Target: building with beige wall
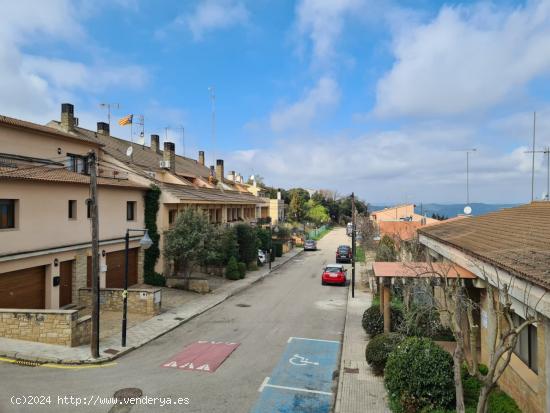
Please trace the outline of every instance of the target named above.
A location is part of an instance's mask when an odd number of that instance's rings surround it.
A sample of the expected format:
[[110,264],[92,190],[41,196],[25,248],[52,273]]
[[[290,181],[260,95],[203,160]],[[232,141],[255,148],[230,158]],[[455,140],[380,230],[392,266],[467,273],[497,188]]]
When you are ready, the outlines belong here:
[[[89,186],[86,158],[89,151],[94,150],[101,160],[102,144],[72,133],[6,117],[0,117],[0,308],[55,309],[77,304],[79,288],[87,287],[91,279],[91,223],[88,210]],[[100,283],[102,287],[122,287],[124,247],[124,236],[127,228],[143,228],[143,197],[146,187],[128,180],[124,171],[120,171],[117,178],[99,176],[98,181],[98,204],[101,263]],[[130,283],[142,282],[142,254],[138,243],[139,237],[134,237],[130,245]],[[67,112],[71,108],[63,106]]]
[[[487,364],[489,357],[488,337],[499,330],[499,325],[488,315],[488,300],[500,301],[499,289],[507,284],[512,300],[511,307],[514,312],[515,325],[519,325],[526,314],[536,314],[539,321],[522,332],[509,364],[498,383],[502,389],[512,396],[524,412],[541,413],[550,411],[550,298],[550,262],[548,258],[548,246],[550,242],[550,202],[545,201],[528,204],[466,219],[462,219],[418,229],[419,240],[437,260],[450,262],[475,274],[477,278],[470,287],[476,291],[475,298],[481,308],[476,320],[480,328],[480,341],[481,361]],[[494,296],[490,296],[489,291],[495,291]],[[494,289],[486,289],[489,283]]]
[[[71,109],[67,116],[62,108],[61,121],[50,121],[48,126],[62,132],[68,131],[83,140],[93,142],[101,146],[102,155],[99,164],[99,170],[106,176],[119,176],[122,172],[131,182],[148,187],[155,185],[161,189],[157,219],[157,225],[160,236],[159,246],[162,251],[155,267],[155,272],[166,273],[171,268],[165,264],[162,252],[164,242],[164,234],[176,220],[178,215],[184,208],[193,207],[203,210],[211,222],[223,225],[229,225],[239,222],[255,223],[264,208],[268,214],[269,200],[252,196],[241,183],[225,179],[223,159],[216,160],[216,164],[209,167],[205,164],[205,151],[199,151],[197,160],[176,154],[176,148],[173,142],[165,141],[161,146],[160,137],[154,134],[150,136],[150,146],[134,143],[112,136],[108,123],[98,122],[96,131],[79,127],[74,120],[74,108],[70,105]],[[133,148],[130,155],[126,155],[129,147]]]

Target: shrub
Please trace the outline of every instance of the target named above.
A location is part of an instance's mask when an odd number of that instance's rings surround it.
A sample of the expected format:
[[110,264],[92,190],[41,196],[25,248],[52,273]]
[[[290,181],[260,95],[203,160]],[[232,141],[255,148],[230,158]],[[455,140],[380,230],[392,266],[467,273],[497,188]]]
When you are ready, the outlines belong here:
[[241,279],[245,278],[247,267],[245,263],[243,262],[239,262],[238,265],[239,278]]
[[488,413],[521,413],[521,411],[514,400],[506,393],[499,389],[495,389],[490,393],[488,401]]
[[263,250],[265,251],[269,249],[270,243],[270,231],[267,229],[259,227],[257,227],[256,230],[256,234],[258,242],[258,248]]
[[245,262],[251,262],[257,260],[258,245],[256,234],[256,230],[249,225],[245,224],[239,224],[234,227],[238,245],[238,255],[239,261]]
[[238,265],[237,261],[235,257],[231,257],[226,267],[226,278],[230,279],[231,280],[236,280],[240,278],[239,268]]
[[373,370],[376,375],[382,375],[389,355],[404,338],[398,333],[384,333],[376,336],[368,342],[365,352],[366,360]]
[[399,405],[405,411],[416,411],[451,408],[454,404],[455,398],[455,389],[453,377],[453,361],[451,355],[436,344],[431,339],[425,338],[410,337],[401,342],[389,356],[385,368],[385,383],[393,403]]
[[162,274],[155,272],[147,274],[144,274],[144,282],[147,284],[155,286],[165,286],[166,284],[166,279]]
[[282,243],[278,242],[274,242],[273,245],[274,256],[278,257],[282,257],[283,253],[283,247]]
[[[380,306],[372,306],[364,312],[362,320],[362,325],[366,333],[373,337],[383,332],[384,324],[383,320],[383,316],[380,312]],[[403,313],[401,309],[396,306],[392,304],[390,309],[391,311],[391,331],[398,331],[403,319]]]
[[433,339],[441,334],[444,330],[444,329],[441,323],[439,313],[431,306],[418,305],[412,307],[409,311],[405,312],[402,323],[400,326],[400,332],[404,335],[408,336],[427,337]]

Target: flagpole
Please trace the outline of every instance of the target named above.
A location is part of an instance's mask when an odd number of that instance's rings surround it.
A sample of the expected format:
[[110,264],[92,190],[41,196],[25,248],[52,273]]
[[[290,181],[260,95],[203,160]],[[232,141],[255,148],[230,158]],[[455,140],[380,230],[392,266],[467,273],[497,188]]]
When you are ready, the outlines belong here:
[[132,150],[131,159],[133,163],[133,114],[130,120],[130,127],[131,125],[130,132],[130,138]]

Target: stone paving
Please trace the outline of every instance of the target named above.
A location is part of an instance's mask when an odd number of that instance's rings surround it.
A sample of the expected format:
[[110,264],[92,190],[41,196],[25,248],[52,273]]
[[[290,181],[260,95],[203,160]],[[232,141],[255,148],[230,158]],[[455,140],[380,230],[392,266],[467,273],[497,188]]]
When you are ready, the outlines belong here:
[[383,378],[373,374],[365,359],[365,347],[369,340],[361,325],[362,315],[365,309],[371,305],[372,299],[370,292],[360,286],[355,291],[355,299],[351,295],[351,286],[349,291],[341,360],[338,389],[334,413],[389,413],[386,397],[386,390],[383,383]]
[[211,293],[203,295],[181,291],[177,298],[171,297],[170,303],[181,303],[181,306],[170,306],[159,315],[144,321],[127,330],[127,347],[121,347],[120,334],[116,334],[100,341],[100,358],[92,359],[89,346],[69,347],[19,340],[0,338],[0,356],[23,360],[50,363],[77,364],[107,362],[143,345],[166,333],[244,290],[266,277],[270,273],[302,252],[302,249],[295,249],[272,262],[271,272],[266,265],[257,271],[247,273],[247,278],[224,284]]

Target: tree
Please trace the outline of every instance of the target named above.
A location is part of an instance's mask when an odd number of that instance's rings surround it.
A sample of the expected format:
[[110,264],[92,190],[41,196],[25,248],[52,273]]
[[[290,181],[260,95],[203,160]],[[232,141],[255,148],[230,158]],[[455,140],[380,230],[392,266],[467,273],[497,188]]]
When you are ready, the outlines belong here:
[[328,223],[330,219],[327,209],[322,205],[317,203],[311,198],[307,203],[307,218],[316,224],[320,225]]
[[172,229],[166,232],[165,238],[164,253],[167,260],[174,261],[178,269],[183,272],[184,277],[190,277],[193,265],[204,262],[204,258],[208,253],[208,241],[213,235],[212,227],[203,213],[195,209],[187,208],[178,217]]
[[[511,289],[515,283],[513,279],[506,283],[502,282],[499,272],[495,267],[494,273],[489,274],[486,266],[472,262],[479,270],[478,278],[485,284],[487,308],[486,307],[488,329],[487,338],[489,361],[486,371],[480,371],[477,344],[479,329],[474,317],[475,313],[481,310],[479,305],[464,279],[448,276],[454,269],[452,263],[439,263],[436,267],[426,254],[428,261],[427,266],[417,267],[411,264],[410,268],[418,275],[432,274],[431,278],[415,278],[416,286],[424,285],[421,295],[428,295],[433,306],[447,320],[456,342],[453,354],[453,365],[456,394],[456,412],[465,413],[464,392],[462,381],[462,365],[466,364],[469,375],[477,378],[482,384],[475,413],[486,413],[491,392],[509,364],[521,333],[532,324],[540,321],[536,309],[544,295],[539,298],[532,309],[526,305],[520,321],[515,315],[512,305]],[[530,297],[530,289],[527,285],[524,294],[526,304],[533,301]],[[434,283],[433,278],[437,279],[437,288],[433,287]],[[471,357],[465,357],[468,349]]]
[[307,215],[307,210],[306,201],[299,192],[292,192],[291,199],[289,207],[289,218],[294,221],[300,223],[304,222]]
[[397,253],[395,248],[395,244],[392,238],[385,234],[380,241],[377,248],[376,253],[375,261],[389,262],[396,261],[397,257]]
[[257,261],[258,247],[258,239],[256,234],[256,230],[249,225],[245,224],[239,224],[234,227],[237,241],[238,245],[238,255],[239,261],[247,264],[252,263]]

